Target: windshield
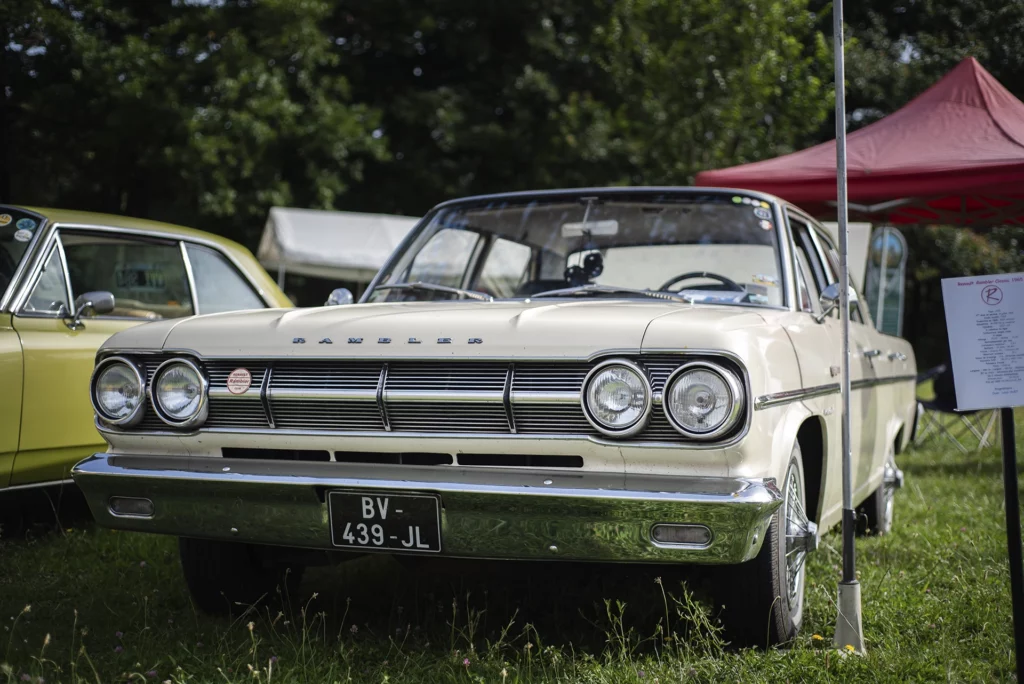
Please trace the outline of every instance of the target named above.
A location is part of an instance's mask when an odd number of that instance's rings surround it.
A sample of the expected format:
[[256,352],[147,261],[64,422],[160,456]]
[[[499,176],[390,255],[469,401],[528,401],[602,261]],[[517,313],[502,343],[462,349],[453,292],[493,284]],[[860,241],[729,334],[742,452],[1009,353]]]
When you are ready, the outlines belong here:
[[619,193],[601,197],[506,198],[484,205],[447,206],[434,214],[395,258],[365,300],[370,302],[466,299],[586,296],[647,299],[650,292],[677,293],[682,296],[661,299],[729,304],[781,306],[784,300],[773,208],[768,202],[744,196],[672,193],[624,195]]
[[0,297],[5,293],[13,278],[15,271],[27,252],[34,236],[42,221],[39,216],[9,207],[0,207]]

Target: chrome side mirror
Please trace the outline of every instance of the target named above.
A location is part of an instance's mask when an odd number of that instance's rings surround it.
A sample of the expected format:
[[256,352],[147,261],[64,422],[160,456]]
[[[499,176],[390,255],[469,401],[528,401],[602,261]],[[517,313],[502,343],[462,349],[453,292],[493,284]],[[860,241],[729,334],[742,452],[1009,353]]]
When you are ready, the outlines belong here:
[[83,328],[85,324],[80,320],[88,311],[93,315],[111,314],[115,307],[115,298],[112,293],[105,291],[94,291],[85,293],[76,298],[74,305],[74,314],[69,318],[64,316],[67,327],[72,330],[77,330]]
[[[819,301],[822,310],[821,313],[815,316],[815,320],[820,323],[834,310],[839,306],[841,293],[838,283],[834,283],[827,286],[824,291],[820,294]],[[848,287],[849,304],[854,304],[858,302],[856,290],[852,287]]]
[[352,304],[354,301],[354,297],[351,291],[346,288],[337,288],[332,291],[325,304],[325,306],[331,306]]

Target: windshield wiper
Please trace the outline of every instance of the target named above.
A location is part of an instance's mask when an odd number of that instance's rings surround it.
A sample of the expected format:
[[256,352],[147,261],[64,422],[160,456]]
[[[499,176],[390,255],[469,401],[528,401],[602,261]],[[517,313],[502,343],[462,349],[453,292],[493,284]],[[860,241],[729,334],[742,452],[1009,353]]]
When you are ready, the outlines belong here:
[[419,281],[413,282],[404,282],[389,284],[378,285],[375,289],[383,290],[388,289],[400,289],[444,292],[451,294],[457,294],[471,299],[483,301],[493,301],[493,297],[486,293]]
[[545,297],[571,296],[584,294],[630,294],[641,295],[653,298],[689,303],[693,303],[692,299],[680,294],[615,286],[595,284],[578,286],[546,291],[530,295],[530,298]]

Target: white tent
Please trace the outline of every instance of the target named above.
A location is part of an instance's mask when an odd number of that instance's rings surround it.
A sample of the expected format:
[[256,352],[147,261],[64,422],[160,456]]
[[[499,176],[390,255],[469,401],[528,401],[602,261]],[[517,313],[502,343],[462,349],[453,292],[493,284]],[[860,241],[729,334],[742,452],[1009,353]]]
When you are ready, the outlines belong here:
[[262,265],[272,273],[276,270],[278,285],[283,287],[284,275],[288,273],[367,284],[419,219],[403,216],[272,207],[270,211],[259,245],[257,256]]
[[[866,288],[866,270],[868,249],[872,231],[872,224],[867,222],[848,222],[849,272],[857,288],[863,293]],[[838,242],[838,222],[824,222],[824,226],[829,230],[833,238]]]

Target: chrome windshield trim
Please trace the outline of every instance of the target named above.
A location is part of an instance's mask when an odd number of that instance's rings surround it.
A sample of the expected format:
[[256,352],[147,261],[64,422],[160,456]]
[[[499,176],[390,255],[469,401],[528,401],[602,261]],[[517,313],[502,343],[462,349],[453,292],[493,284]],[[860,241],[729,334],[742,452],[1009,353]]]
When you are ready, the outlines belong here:
[[6,208],[31,215],[39,219],[39,224],[36,228],[26,251],[17,265],[6,288],[0,292],[0,312],[8,312],[12,313],[18,308],[12,305],[16,299],[20,299],[21,292],[25,289],[26,274],[29,281],[34,280],[35,276],[35,269],[41,252],[46,251],[49,242],[50,224],[49,220],[44,216],[16,205],[4,204],[0,209]]
[[201,314],[199,306],[194,275],[189,255],[184,241],[179,241],[179,246],[186,274],[187,282],[190,290],[191,300],[193,308],[193,314],[197,315]]

